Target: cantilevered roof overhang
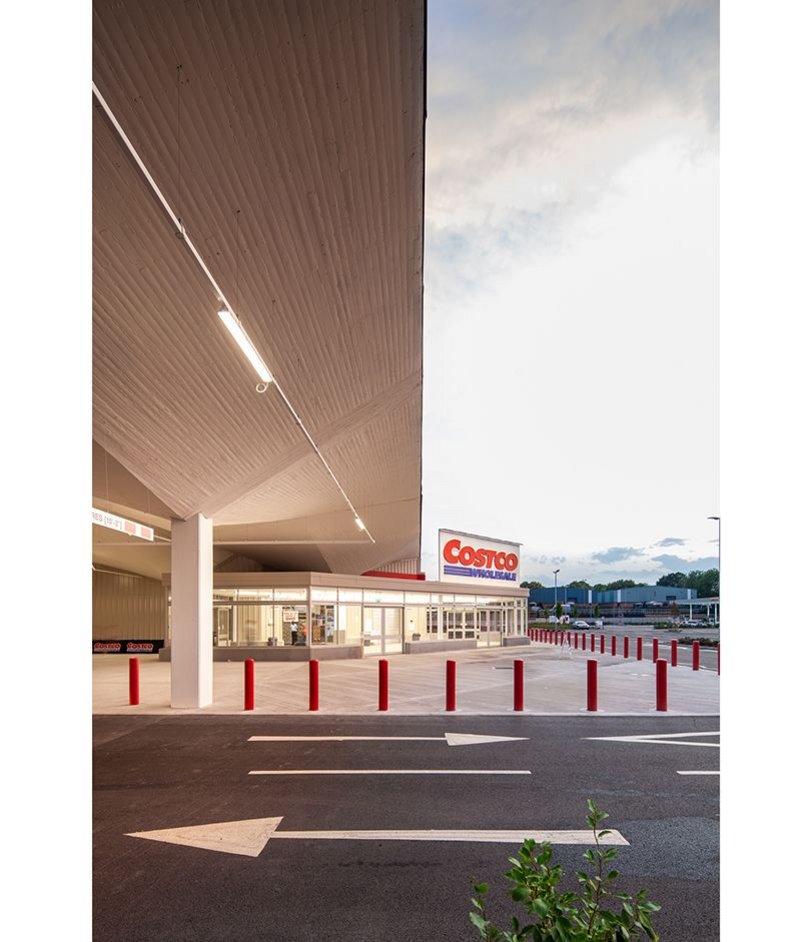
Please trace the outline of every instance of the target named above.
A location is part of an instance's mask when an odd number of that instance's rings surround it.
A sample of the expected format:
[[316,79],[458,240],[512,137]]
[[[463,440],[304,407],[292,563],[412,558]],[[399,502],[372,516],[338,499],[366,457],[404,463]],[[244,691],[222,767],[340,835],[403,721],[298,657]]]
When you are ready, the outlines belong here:
[[[169,569],[169,519],[201,513],[213,517],[217,557],[244,555],[272,568],[360,572],[419,555],[421,490],[422,238],[423,231],[425,0],[327,0],[318,4],[256,0],[224,5],[210,0],[94,0],[94,81],[99,92],[277,380],[259,395],[256,376],[218,318],[219,297],[107,114],[95,98],[93,133],[94,260],[93,381],[94,502],[123,516],[146,516],[160,537],[152,546],[128,546],[118,533],[95,530],[95,561],[153,575]],[[371,538],[355,526],[353,508],[366,524]]]

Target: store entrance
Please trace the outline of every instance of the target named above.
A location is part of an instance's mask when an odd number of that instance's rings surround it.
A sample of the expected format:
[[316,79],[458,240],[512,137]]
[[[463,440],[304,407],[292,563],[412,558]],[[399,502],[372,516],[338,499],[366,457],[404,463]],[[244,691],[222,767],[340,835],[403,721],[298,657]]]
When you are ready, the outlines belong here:
[[364,655],[380,655],[402,652],[402,608],[378,607],[371,607],[365,606],[363,612]]
[[479,629],[478,640],[478,646],[499,646],[502,641],[502,609],[478,609],[478,625]]
[[232,642],[232,606],[217,606],[215,605],[213,609],[213,646],[229,646]]

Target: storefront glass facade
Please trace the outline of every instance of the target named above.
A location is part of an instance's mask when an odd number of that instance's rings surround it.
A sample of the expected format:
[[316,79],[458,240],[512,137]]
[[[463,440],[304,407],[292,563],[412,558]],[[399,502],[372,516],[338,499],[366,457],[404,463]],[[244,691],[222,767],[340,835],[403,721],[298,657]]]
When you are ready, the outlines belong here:
[[213,643],[216,648],[354,645],[363,646],[363,655],[400,653],[419,642],[473,642],[480,647],[501,645],[504,637],[522,636],[526,633],[527,597],[435,592],[387,588],[311,587],[243,587],[215,588],[213,595]]
[[[423,587],[442,590],[455,588],[441,583],[423,583],[408,590],[401,584],[396,588],[382,587],[326,586],[257,586],[235,585],[235,574],[226,574],[228,586],[215,586],[213,597],[213,643],[215,648],[345,648],[359,647],[364,656],[402,653],[420,649],[427,642],[462,642],[462,646],[492,647],[502,645],[504,638],[525,636],[527,627],[527,596],[499,595],[493,587],[488,587],[485,594],[433,591],[420,591]],[[313,574],[297,574],[313,578]]]

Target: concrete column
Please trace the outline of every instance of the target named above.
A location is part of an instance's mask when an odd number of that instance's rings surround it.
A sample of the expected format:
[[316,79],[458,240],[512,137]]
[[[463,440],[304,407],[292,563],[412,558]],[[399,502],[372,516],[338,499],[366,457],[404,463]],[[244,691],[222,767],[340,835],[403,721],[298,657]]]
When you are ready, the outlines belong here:
[[198,708],[211,704],[213,699],[213,649],[212,626],[213,604],[213,522],[200,514],[196,514],[188,520],[172,520],[171,570],[172,613],[171,662],[171,707],[176,708]]

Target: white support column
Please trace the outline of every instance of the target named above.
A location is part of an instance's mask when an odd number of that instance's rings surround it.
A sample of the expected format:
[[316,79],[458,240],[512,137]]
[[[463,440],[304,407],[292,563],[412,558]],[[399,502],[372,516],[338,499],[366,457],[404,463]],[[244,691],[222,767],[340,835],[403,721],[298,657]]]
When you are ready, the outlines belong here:
[[213,602],[213,522],[200,513],[186,520],[173,520],[171,536],[171,591],[172,597],[171,620],[172,624],[171,651],[171,707],[176,708],[198,708],[211,704],[213,699],[213,649],[212,626]]

